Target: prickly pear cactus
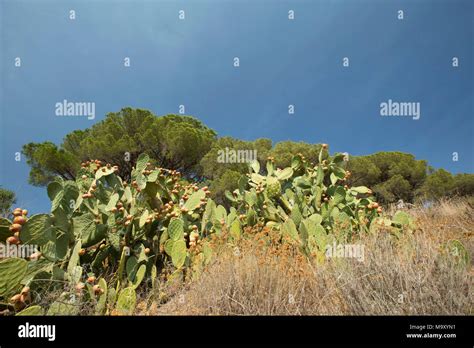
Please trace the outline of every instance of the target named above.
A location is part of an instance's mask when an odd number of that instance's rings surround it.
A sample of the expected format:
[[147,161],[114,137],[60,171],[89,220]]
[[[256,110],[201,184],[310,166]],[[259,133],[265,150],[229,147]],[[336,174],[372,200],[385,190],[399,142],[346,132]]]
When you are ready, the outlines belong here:
[[27,271],[27,261],[19,258],[11,258],[0,261],[0,296],[2,297],[7,296],[13,291],[18,288]]
[[177,269],[182,268],[184,264],[186,259],[186,255],[187,251],[185,242],[182,240],[178,240],[180,241],[174,241],[171,250],[171,255],[173,264]]
[[[95,301],[97,314],[110,313],[113,308],[120,314],[132,314],[136,304],[136,290],[151,283],[155,286],[155,278],[164,278],[182,281],[189,274],[198,275],[214,254],[209,242],[215,233],[231,244],[245,238],[248,227],[264,226],[280,233],[282,240],[293,243],[306,255],[321,255],[325,245],[335,235],[346,238],[370,230],[371,225],[380,218],[382,210],[367,187],[348,187],[347,180],[351,174],[345,170],[344,155],[338,154],[331,157],[326,146],[322,146],[318,163],[309,163],[302,154],[295,155],[289,168],[275,168],[274,158],[269,158],[264,169],[257,161],[251,162],[248,175],[239,180],[239,188],[233,192],[225,192],[231,204],[229,209],[212,201],[207,186],[200,187],[183,179],[178,171],[157,167],[145,153],[139,156],[129,178],[125,180],[117,175],[118,167],[98,160],[89,160],[82,163],[75,180],[56,179],[48,185],[47,191],[51,202],[51,213],[34,215],[27,219],[27,212],[18,208],[13,212],[14,220],[0,218],[0,242],[27,243],[39,245],[39,251],[27,260],[19,258],[0,261],[0,298],[10,295],[22,285],[30,285],[39,293],[52,289],[58,291],[58,284],[67,284],[71,289],[62,294],[47,310],[47,315],[75,315],[83,302]],[[14,310],[39,311],[29,299]],[[405,216],[397,215],[395,224],[407,225]],[[113,275],[107,285],[104,275]]]
[[42,307],[37,305],[33,306],[31,306],[23,310],[16,314],[16,316],[40,316],[44,315],[44,311]]
[[[0,218],[0,242],[10,241],[15,244],[34,244],[40,247],[34,259],[29,260],[17,259],[5,260],[0,263],[0,298],[9,295],[18,287],[29,282],[40,292],[49,287],[56,288],[57,284],[68,283],[72,290],[66,295],[73,296],[80,294],[76,299],[80,301],[97,300],[97,314],[107,313],[107,300],[113,289],[121,304],[127,293],[123,289],[136,289],[146,283],[145,279],[159,277],[158,270],[165,269],[171,265],[177,269],[193,266],[188,252],[199,243],[204,236],[221,230],[227,221],[227,213],[223,207],[217,207],[209,198],[210,192],[206,186],[201,188],[197,185],[183,180],[179,171],[155,167],[145,153],[137,158],[136,166],[132,169],[130,180],[126,181],[117,175],[118,167],[95,160],[89,160],[82,163],[75,180],[56,179],[48,185],[47,192],[51,202],[51,212],[47,214],[38,214],[27,219],[27,211],[17,208],[13,213],[15,221]],[[99,275],[114,273],[109,285],[102,278],[98,284],[93,283],[82,286],[86,272],[92,272]],[[71,313],[73,304],[68,297],[65,302],[57,301],[47,311],[51,314]]]
[[246,182],[241,184],[238,190],[225,193],[235,209],[244,227],[259,224],[269,227],[279,229],[284,239],[299,244],[307,254],[323,250],[326,236],[334,234],[347,238],[355,234],[369,231],[371,223],[381,215],[382,209],[375,200],[370,189],[364,186],[350,187],[347,183],[352,173],[345,170],[344,154],[338,154],[330,157],[326,145],[322,145],[319,157],[319,163],[309,163],[300,153],[293,158],[291,167],[282,169],[274,167],[274,158],[268,158],[266,175],[262,175],[260,166],[257,161],[252,163]]
[[397,211],[394,215],[392,219],[392,221],[396,227],[399,227],[403,229],[409,230],[414,228],[415,226],[414,222],[411,216],[407,213],[403,211]]
[[68,293],[62,293],[56,301],[51,304],[46,314],[49,316],[65,316],[78,315],[80,308],[78,305],[78,300],[76,296]]
[[268,198],[272,199],[276,197],[281,194],[281,186],[280,182],[277,178],[273,177],[269,177],[266,182],[266,193],[268,197]]
[[179,219],[174,219],[169,223],[168,228],[168,235],[173,241],[177,241],[182,240],[184,236],[183,221]]
[[116,306],[116,310],[122,315],[131,315],[133,312],[135,308],[136,304],[136,295],[135,291],[132,287],[128,287],[128,288],[123,289],[119,292]]
[[105,314],[107,308],[106,307],[108,295],[108,289],[106,281],[102,278],[100,278],[98,284],[98,289],[97,293],[98,297],[96,308],[96,313],[97,315],[101,315]]

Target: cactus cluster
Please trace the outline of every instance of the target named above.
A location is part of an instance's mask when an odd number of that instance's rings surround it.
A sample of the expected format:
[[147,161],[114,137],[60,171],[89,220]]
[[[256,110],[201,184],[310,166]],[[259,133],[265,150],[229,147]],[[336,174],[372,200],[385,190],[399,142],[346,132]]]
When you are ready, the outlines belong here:
[[[39,278],[69,284],[70,290],[62,294],[65,298],[61,303],[70,305],[54,305],[47,313],[72,313],[79,300],[97,301],[97,311],[102,314],[109,308],[106,304],[132,303],[133,301],[120,299],[127,298],[147,279],[153,278],[161,270],[173,265],[177,273],[184,275],[184,269],[189,266],[199,253],[201,240],[203,215],[210,196],[210,189],[183,180],[179,172],[153,166],[147,155],[141,155],[132,171],[130,182],[123,180],[117,175],[118,167],[95,160],[83,162],[76,181],[57,179],[48,185],[47,190],[51,203],[51,213],[34,215],[27,219],[27,212],[20,209],[13,211],[14,221],[3,219],[0,226],[2,239],[13,244],[23,243],[38,246],[40,251],[33,260],[9,259],[0,262],[0,278],[4,289],[0,296],[7,295],[22,285],[31,284],[33,296],[41,291]],[[96,283],[96,277],[114,270],[114,284],[107,284],[102,277]],[[15,294],[13,303],[20,299]],[[126,295],[122,294],[123,289],[128,289]]]
[[239,188],[232,192],[227,192],[226,196],[233,202],[244,224],[251,226],[258,224],[264,225],[280,230],[283,240],[292,240],[298,242],[305,253],[309,255],[318,252],[322,252],[329,239],[342,234],[346,237],[369,230],[372,222],[382,214],[382,209],[375,200],[370,189],[364,186],[348,187],[347,180],[352,174],[345,169],[344,154],[336,154],[330,157],[326,145],[322,145],[318,163],[309,163],[302,154],[298,154],[293,158],[291,167],[281,169],[275,167],[273,158],[268,159],[265,170],[261,168],[258,162],[252,162],[250,173],[239,184]]
[[[213,257],[213,238],[219,236],[231,243],[244,237],[247,227],[266,226],[279,233],[282,242],[297,243],[303,253],[320,257],[326,245],[339,236],[350,238],[359,233],[370,232],[372,226],[381,223],[399,230],[409,227],[412,222],[403,214],[396,215],[394,221],[381,216],[382,210],[366,186],[348,187],[347,180],[351,174],[345,170],[344,154],[329,155],[327,146],[322,146],[318,163],[310,163],[300,154],[294,156],[291,167],[280,169],[275,167],[273,158],[269,158],[264,169],[256,161],[250,165],[248,176],[241,179],[237,190],[225,193],[231,204],[229,209],[215,203],[210,197],[210,189],[184,180],[179,172],[155,166],[145,153],[139,156],[128,181],[118,175],[118,167],[95,160],[83,162],[75,180],[56,179],[48,185],[47,192],[51,202],[51,213],[37,214],[28,218],[26,210],[14,209],[13,220],[0,219],[0,242],[11,242],[37,245],[40,251],[28,259],[8,258],[0,261],[0,299],[11,299],[10,303],[0,304],[1,313],[36,314],[77,314],[83,301],[95,303],[95,314],[131,314],[136,306],[136,290],[141,286],[153,286],[156,279],[183,279],[196,276]],[[41,294],[48,290],[62,287],[63,292],[46,310],[36,305]]]

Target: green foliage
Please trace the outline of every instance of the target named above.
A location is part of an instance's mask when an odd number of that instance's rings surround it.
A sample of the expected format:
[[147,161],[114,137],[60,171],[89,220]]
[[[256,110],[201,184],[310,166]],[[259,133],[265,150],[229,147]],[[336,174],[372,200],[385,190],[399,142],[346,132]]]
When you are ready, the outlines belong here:
[[168,226],[168,236],[174,241],[178,241],[184,239],[183,221],[179,219],[172,219]]
[[221,204],[228,205],[228,201],[225,198],[225,191],[233,191],[238,188],[239,180],[243,177],[242,173],[229,169],[224,172],[221,176],[212,181],[211,188],[213,193],[212,197],[217,203]]
[[12,232],[9,229],[11,225],[11,221],[5,218],[0,218],[0,242],[6,242],[6,239],[11,236],[12,236]]
[[[37,245],[41,253],[41,260],[8,259],[0,263],[0,297],[11,295],[22,283],[38,287],[37,275],[43,283],[51,282],[53,288],[62,282],[70,282],[72,290],[87,280],[86,290],[79,290],[79,298],[73,290],[64,292],[47,310],[48,315],[74,315],[78,307],[77,301],[96,301],[96,314],[104,314],[115,305],[114,294],[118,293],[117,310],[122,313],[132,310],[133,294],[130,289],[134,290],[146,283],[145,279],[157,276],[157,269],[173,266],[179,270],[193,265],[186,261],[203,261],[203,250],[196,250],[201,237],[197,231],[209,232],[201,224],[205,207],[210,202],[208,190],[182,180],[181,173],[153,166],[148,155],[139,155],[127,182],[118,175],[115,167],[97,161],[88,161],[80,170],[76,181],[57,178],[48,185],[48,195],[51,200],[51,213],[34,215],[22,222],[20,237],[20,243]],[[100,275],[113,273],[114,277],[109,284],[101,277],[96,285],[84,270],[85,265],[90,265],[91,272]],[[2,218],[0,226],[1,235],[8,238],[12,222]],[[220,206],[215,209],[222,216],[227,217],[225,209]],[[211,219],[209,228],[217,222]]]
[[326,149],[321,147],[318,156],[318,164],[311,163],[301,153],[291,160],[291,167],[281,169],[276,167],[274,161],[270,158],[265,167],[265,175],[261,175],[261,165],[257,162],[251,164],[252,171],[248,176],[246,183],[226,196],[233,202],[239,216],[247,216],[242,221],[244,225],[252,226],[256,224],[265,225],[279,229],[283,239],[296,242],[305,254],[321,255],[332,234],[341,233],[347,236],[369,230],[371,222],[380,215],[381,211],[371,194],[371,190],[364,186],[350,188],[346,183],[351,173],[345,170],[344,154],[336,154],[330,158]]
[[310,144],[302,142],[285,141],[277,143],[269,152],[269,156],[274,157],[276,167],[289,167],[295,155],[301,154],[307,159],[309,163],[313,163],[315,164],[319,162],[319,156],[321,148],[321,144]]
[[350,156],[347,166],[347,169],[351,171],[352,175],[349,181],[351,184],[357,186],[362,185],[369,186],[373,186],[381,182],[381,170],[377,166],[371,159],[370,156]]
[[100,278],[98,284],[100,288],[101,292],[98,296],[97,304],[96,309],[96,314],[101,315],[105,314],[108,295],[108,289],[106,281],[102,278]]
[[[230,244],[245,237],[249,227],[266,226],[280,234],[281,242],[295,243],[303,254],[319,261],[324,260],[324,248],[335,239],[349,240],[362,232],[374,232],[374,226],[382,226],[392,232],[399,233],[412,230],[415,224],[407,213],[397,212],[392,220],[381,215],[382,209],[376,201],[413,200],[413,190],[433,197],[448,194],[469,194],[472,190],[472,175],[457,175],[448,180],[445,172],[432,173],[425,182],[426,163],[402,153],[385,153],[353,158],[347,163],[343,154],[330,155],[326,145],[287,142],[277,143],[273,149],[268,139],[246,142],[228,138],[215,139],[215,133],[193,118],[173,115],[157,118],[145,110],[124,109],[119,113],[110,115],[103,121],[89,129],[68,134],[60,150],[49,144],[28,144],[25,149],[38,185],[48,183],[47,192],[51,202],[51,213],[35,215],[24,221],[20,234],[20,242],[39,245],[41,260],[10,259],[0,262],[0,298],[13,294],[22,285],[28,285],[40,292],[45,291],[43,285],[49,283],[51,289],[64,282],[72,285],[45,312],[52,315],[75,315],[81,301],[93,301],[96,314],[106,314],[115,309],[118,314],[131,314],[136,307],[136,290],[154,283],[157,276],[164,276],[177,281],[197,276],[213,255],[210,239],[213,233],[225,237]],[[224,148],[258,149],[257,159],[251,163],[217,163],[218,152]],[[11,236],[12,221],[2,218],[0,222],[0,242]],[[210,178],[212,192],[189,181],[201,178],[201,174]],[[96,160],[87,160],[77,167],[77,161],[88,159],[93,155],[113,161],[118,167]],[[123,159],[123,152],[127,147],[131,161]],[[466,261],[461,247],[456,244],[462,260]],[[98,283],[89,277],[94,274],[99,277]],[[103,278],[106,274],[114,276],[107,281]],[[439,187],[446,178],[446,188]],[[374,186],[374,191],[368,188],[367,182]],[[368,174],[363,176],[364,167]]]
[[48,185],[57,175],[67,180],[75,179],[80,168],[80,162],[93,158],[118,165],[120,174],[125,179],[129,179],[131,170],[135,163],[140,153],[145,152],[152,156],[154,162],[161,166],[180,170],[186,175],[194,175],[199,174],[199,162],[212,146],[216,136],[215,132],[205,126],[197,119],[187,116],[169,115],[161,117],[154,116],[150,111],[138,109],[125,108],[117,113],[109,113],[105,119],[88,129],[75,131],[67,135],[59,147],[50,142],[26,144],[23,148],[23,152],[31,168],[30,173],[30,184],[41,186]]
[[68,316],[77,315],[79,309],[74,303],[70,303],[70,300],[61,299],[51,304],[47,312],[48,317],[49,316]]
[[220,137],[214,144],[210,151],[204,156],[200,162],[203,172],[203,176],[211,181],[212,197],[217,203],[225,205],[228,209],[228,203],[225,197],[225,191],[232,191],[237,188],[238,182],[242,175],[248,172],[248,163],[252,160],[256,160],[263,164],[267,157],[272,146],[271,139],[258,139],[254,141],[244,141],[229,137]]
[[47,214],[38,214],[31,217],[23,227],[21,235],[21,239],[22,243],[27,244],[38,245],[42,246],[50,242],[56,242],[56,232],[54,229],[53,222],[51,216]]
[[416,160],[413,155],[399,152],[380,152],[369,156],[351,157],[348,163],[348,169],[352,175],[348,182],[353,185],[363,185],[373,187],[378,200],[384,203],[395,202],[400,199],[411,203],[415,197],[414,193],[420,188],[425,180],[427,171],[427,165],[426,161],[420,160]]
[[417,192],[419,196],[428,199],[439,199],[443,197],[458,196],[470,196],[474,195],[474,174],[460,174],[454,175],[440,168],[439,170],[433,171],[426,179],[421,188]]
[[406,202],[412,201],[413,197],[413,192],[409,182],[400,174],[396,174],[387,180],[382,183],[375,185],[373,189],[377,196],[381,202],[386,203],[395,202],[401,199]]
[[10,211],[12,206],[16,201],[16,197],[14,192],[6,189],[0,188],[0,217],[7,217]]
[[[248,158],[244,158],[243,154],[252,155],[255,150],[258,158],[251,158],[256,159],[263,164],[272,146],[271,140],[267,139],[258,139],[254,141],[244,141],[229,137],[221,137],[215,142],[210,150],[202,159],[200,163],[203,169],[203,175],[210,180],[215,180],[223,177],[225,173],[230,171],[232,172],[244,174],[248,172]],[[243,150],[247,152],[241,152],[239,157],[239,151]],[[226,154],[226,148],[227,150],[227,157]]]
[[451,195],[466,196],[474,196],[474,174],[468,174],[462,173],[464,174],[460,174],[454,175],[453,180],[453,184],[452,188],[450,192]]
[[44,311],[41,306],[35,305],[36,306],[31,306],[23,310],[16,314],[18,316],[40,316],[44,315]]
[[447,196],[451,190],[453,185],[453,179],[452,174],[442,169],[439,170],[435,171],[428,176],[419,191],[422,196],[428,199],[438,199],[444,196]]
[[54,144],[50,142],[45,142],[41,143],[30,143],[23,146],[23,153],[27,159],[27,163],[31,168],[29,175],[29,181],[32,185],[41,186],[45,186],[57,176],[61,177],[68,180],[73,179],[77,170],[79,169],[79,162],[77,157],[63,148],[59,148]]
[[394,215],[392,219],[394,225],[400,227],[405,230],[413,230],[415,226],[414,222],[410,215],[407,213],[403,211],[397,211]]
[[155,156],[161,166],[178,170],[187,176],[190,172],[194,174],[199,172],[198,163],[202,158],[210,149],[216,138],[216,133],[202,124],[199,120],[188,116],[168,115],[157,119],[154,124],[144,135],[145,140],[144,145],[154,146],[153,134],[159,145],[159,152],[154,151],[150,154]]
[[179,240],[177,241],[173,241],[173,244],[171,248],[171,254],[173,265],[178,269],[182,267],[184,265],[186,257],[186,244],[183,240]]
[[116,308],[119,313],[123,315],[131,315],[133,312],[135,308],[137,300],[135,291],[133,287],[129,287],[121,290],[118,295],[117,304]]
[[18,258],[8,258],[0,261],[0,296],[7,296],[19,286],[21,282],[27,271],[27,263],[25,260]]
[[184,205],[184,208],[190,211],[200,208],[201,204],[201,200],[205,199],[205,195],[204,191],[200,190],[199,191],[192,193],[192,194],[188,199]]
[[[300,154],[311,164],[315,165],[328,157],[327,151],[319,159],[321,144],[287,141],[277,143],[272,147],[271,139],[258,139],[254,141],[246,141],[228,137],[217,138],[216,133],[198,120],[190,116],[170,115],[157,117],[147,110],[124,108],[117,113],[109,113],[104,120],[87,129],[74,131],[64,136],[63,143],[58,146],[50,142],[24,144],[23,151],[31,168],[29,181],[34,185],[43,186],[60,177],[66,180],[75,180],[81,171],[80,162],[95,158],[118,165],[118,173],[122,179],[128,180],[140,154],[147,153],[154,165],[180,171],[184,177],[189,179],[206,180],[213,189],[213,199],[229,208],[224,196],[226,190],[233,191],[237,188],[238,176],[246,174],[248,170],[248,163],[244,160],[239,160],[239,151],[244,150],[256,154],[257,160],[263,170],[267,157],[273,158],[276,167],[290,167],[295,155]],[[347,168],[352,174],[347,183],[353,186],[363,186],[372,187],[379,202],[390,203],[402,199],[407,202],[412,202],[418,197],[431,199],[455,195],[474,195],[474,180],[472,174],[460,174],[449,178],[450,174],[442,170],[430,174],[426,161],[415,159],[413,155],[399,152],[381,152],[366,156],[351,156]],[[6,195],[3,209],[0,190],[0,213],[6,211],[11,204],[11,197]],[[220,157],[224,150],[234,151],[235,158],[231,156],[223,162]]]

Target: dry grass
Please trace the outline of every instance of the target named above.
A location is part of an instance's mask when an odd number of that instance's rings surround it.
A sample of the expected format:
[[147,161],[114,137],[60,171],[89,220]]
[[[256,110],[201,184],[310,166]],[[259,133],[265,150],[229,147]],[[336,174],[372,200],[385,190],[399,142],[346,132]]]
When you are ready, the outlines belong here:
[[356,243],[364,245],[365,253],[363,262],[348,258],[330,259],[322,263],[309,262],[293,246],[276,243],[271,232],[264,230],[241,242],[236,253],[234,248],[225,248],[199,279],[179,289],[168,292],[171,300],[161,306],[154,300],[156,294],[148,295],[148,303],[153,302],[148,308],[142,304],[138,314],[159,315],[393,315],[460,315],[473,314],[473,298],[472,266],[460,267],[455,258],[448,254],[442,246],[448,240],[457,239],[463,242],[473,256],[474,208],[466,201],[442,201],[436,206],[429,209],[413,208],[410,213],[416,217],[417,229],[412,233],[407,233],[398,239],[384,231],[371,235],[363,235]]
[[[157,279],[158,286],[153,291],[144,286],[140,288],[136,315],[466,315],[474,315],[473,267],[460,267],[455,257],[447,253],[443,246],[448,240],[457,239],[464,244],[474,260],[474,207],[466,200],[445,200],[430,208],[413,207],[408,211],[416,220],[416,230],[397,238],[386,231],[363,235],[351,244],[363,244],[365,252],[362,263],[354,258],[332,258],[318,263],[307,259],[291,244],[279,242],[277,233],[267,229],[249,230],[237,246],[228,244],[225,237],[213,240],[214,248],[219,253],[198,279],[185,284]],[[46,307],[56,300],[62,291],[45,282],[47,289],[38,304]],[[81,303],[80,315],[95,315],[96,302]]]

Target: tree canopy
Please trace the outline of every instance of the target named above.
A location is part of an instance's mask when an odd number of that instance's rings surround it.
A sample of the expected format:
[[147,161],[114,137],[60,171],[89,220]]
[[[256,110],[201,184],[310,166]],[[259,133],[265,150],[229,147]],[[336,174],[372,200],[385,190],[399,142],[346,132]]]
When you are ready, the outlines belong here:
[[66,179],[74,178],[77,171],[80,167],[80,162],[92,159],[98,159],[118,165],[122,176],[128,178],[131,170],[139,154],[144,152],[149,154],[159,166],[176,169],[188,176],[195,176],[200,175],[199,161],[211,148],[216,139],[216,133],[191,116],[169,115],[158,117],[146,110],[125,108],[116,113],[109,113],[104,120],[87,129],[74,131],[66,135],[61,145],[57,146],[50,142],[24,144],[23,151],[31,168],[29,180],[31,184],[38,186],[44,186],[56,176],[60,176]]
[[423,184],[418,191],[417,194],[421,197],[428,199],[437,199],[448,196],[467,196],[474,195],[474,174],[461,174],[453,175],[442,168],[437,170],[433,171],[427,177]]
[[409,202],[413,201],[415,192],[423,185],[427,174],[427,162],[423,160],[416,160],[413,155],[399,152],[380,152],[367,156],[351,157],[348,164],[348,169],[353,173],[349,183],[356,185],[362,185],[372,187],[379,201],[387,203],[396,201],[400,199]]

